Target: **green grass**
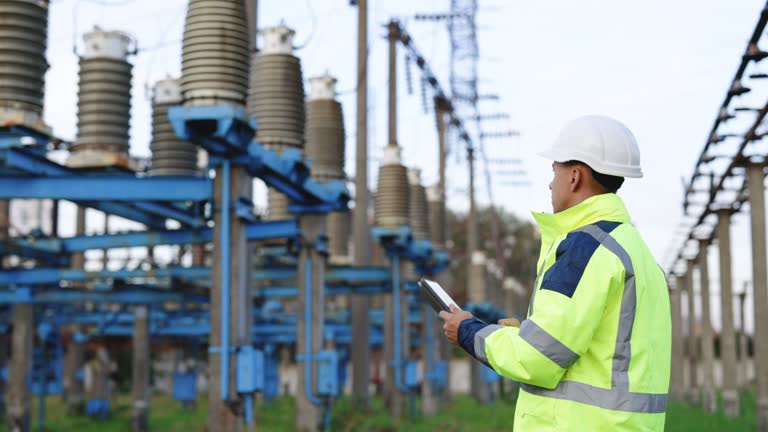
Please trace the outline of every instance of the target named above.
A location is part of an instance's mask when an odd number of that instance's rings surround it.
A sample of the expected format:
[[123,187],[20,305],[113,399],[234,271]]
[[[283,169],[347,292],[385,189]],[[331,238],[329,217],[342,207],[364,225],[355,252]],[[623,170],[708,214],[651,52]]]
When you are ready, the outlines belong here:
[[722,399],[718,397],[718,408],[715,414],[706,414],[700,409],[691,407],[683,402],[671,401],[668,407],[666,422],[666,430],[672,432],[726,431],[730,432],[755,431],[755,402],[754,393],[750,391],[742,394],[740,398],[741,415],[737,418],[726,417],[723,413],[722,404]]
[[[492,405],[480,405],[468,396],[460,395],[445,404],[439,415],[433,417],[407,416],[399,422],[389,417],[381,399],[375,398],[369,410],[354,409],[348,398],[340,398],[333,406],[331,430],[343,432],[362,431],[380,432],[399,431],[424,432],[438,430],[447,432],[473,430],[511,431],[514,414],[514,405],[512,401],[498,400]],[[755,426],[753,393],[743,394],[741,402],[745,412],[740,418],[728,418],[723,415],[721,402],[717,413],[709,415],[682,402],[670,402],[667,415],[667,432],[753,431]],[[113,408],[111,419],[101,421],[79,416],[66,416],[64,405],[59,397],[48,397],[46,403],[46,431],[67,432],[117,432],[130,431],[130,401],[128,396],[121,396]],[[174,432],[204,432],[206,423],[206,401],[203,397],[193,409],[187,410],[167,396],[157,396],[152,399],[150,415],[150,430]],[[294,398],[283,397],[268,403],[257,402],[255,414],[257,430],[266,431],[293,431],[296,413]],[[33,419],[37,418],[37,404],[35,399]],[[0,431],[6,431],[6,424],[0,424]]]

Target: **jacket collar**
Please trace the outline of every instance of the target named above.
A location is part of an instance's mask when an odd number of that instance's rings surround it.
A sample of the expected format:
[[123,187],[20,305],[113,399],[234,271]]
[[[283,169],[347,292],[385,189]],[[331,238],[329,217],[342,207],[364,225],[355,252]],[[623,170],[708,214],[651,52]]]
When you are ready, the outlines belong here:
[[622,199],[612,192],[593,196],[563,211],[553,214],[534,212],[532,214],[538,225],[542,236],[542,246],[551,244],[559,236],[590,224],[603,220],[624,223],[630,222],[630,218]]

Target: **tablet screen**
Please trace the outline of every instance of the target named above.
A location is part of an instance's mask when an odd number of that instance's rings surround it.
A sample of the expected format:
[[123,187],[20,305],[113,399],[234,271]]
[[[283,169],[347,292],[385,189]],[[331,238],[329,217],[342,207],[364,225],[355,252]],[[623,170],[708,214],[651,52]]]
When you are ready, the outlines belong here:
[[427,279],[423,279],[430,287],[433,291],[440,299],[444,304],[449,306],[454,305],[457,309],[462,310],[451,297],[445,291],[437,282]]

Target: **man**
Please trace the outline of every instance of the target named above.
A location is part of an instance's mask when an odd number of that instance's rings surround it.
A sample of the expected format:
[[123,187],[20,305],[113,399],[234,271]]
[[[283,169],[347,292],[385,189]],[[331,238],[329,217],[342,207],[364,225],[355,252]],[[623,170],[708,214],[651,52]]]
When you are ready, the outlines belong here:
[[588,116],[574,120],[565,127],[551,149],[541,154],[553,160],[554,177],[550,185],[554,215],[533,213],[541,232],[542,244],[536,279],[527,318],[518,327],[507,325],[488,325],[457,309],[440,313],[448,339],[500,374],[522,383],[514,421],[516,431],[663,431],[670,371],[671,325],[668,291],[664,274],[631,222],[622,200],[615,194],[626,177],[641,178],[639,150],[634,136],[622,123],[606,117]]

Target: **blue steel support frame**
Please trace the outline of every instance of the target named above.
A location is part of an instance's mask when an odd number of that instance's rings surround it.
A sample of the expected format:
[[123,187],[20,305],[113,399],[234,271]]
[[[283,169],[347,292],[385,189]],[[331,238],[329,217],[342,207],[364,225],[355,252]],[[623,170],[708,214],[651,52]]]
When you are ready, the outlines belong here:
[[288,196],[292,200],[296,202],[291,205],[294,212],[328,212],[333,210],[346,211],[349,194],[341,181],[317,182],[309,176],[309,166],[301,157],[298,151],[286,151],[281,155],[266,149],[260,144],[252,140],[254,126],[253,121],[248,121],[244,110],[226,105],[219,106],[189,107],[178,106],[169,108],[169,118],[178,136],[202,146],[213,156],[227,158],[246,169],[252,176],[260,178],[269,186]]
[[56,304],[94,302],[130,304],[145,304],[171,302],[184,303],[201,303],[205,300],[204,296],[167,292],[136,287],[124,290],[103,292],[95,291],[61,290],[34,290],[28,287],[18,287],[13,290],[0,290],[0,304],[24,304],[28,303],[41,304]]
[[[185,280],[202,280],[211,278],[211,271],[209,267],[186,267],[175,266],[166,268],[145,270],[110,270],[89,272],[73,269],[44,268],[0,271],[0,286],[6,285],[44,285],[57,284],[63,281],[86,281],[98,279],[124,279],[153,278],[157,279],[170,278]],[[340,267],[332,268],[326,275],[327,283],[333,285],[349,285],[351,289],[356,289],[357,284],[381,284],[389,282],[389,272],[380,267],[360,268]],[[297,275],[296,268],[257,269],[252,275],[252,279],[258,281],[281,281],[294,279]]]
[[[162,245],[174,245],[207,243],[212,241],[212,229],[207,227],[198,229],[143,231],[100,235],[80,236],[65,238],[51,238],[29,239],[21,238],[9,240],[15,245],[42,253],[63,253],[80,252],[92,249],[103,249],[137,247],[148,247]],[[261,221],[246,225],[246,238],[253,241],[277,238],[296,238],[301,234],[296,220],[282,220],[278,221]]]
[[0,199],[55,199],[75,201],[124,201],[128,202],[143,201],[170,201],[174,202],[195,201],[208,201],[212,196],[212,181],[206,178],[194,177],[137,177],[130,175],[82,175],[80,176],[61,176],[41,177],[19,176],[12,177],[6,176],[0,177]]
[[165,269],[141,270],[125,270],[88,272],[80,270],[70,269],[45,268],[26,270],[10,270],[0,272],[0,285],[13,285],[17,286],[57,284],[62,281],[88,281],[94,279],[112,279],[158,278],[203,279],[210,278],[210,267],[170,267]]
[[51,139],[51,136],[44,132],[22,125],[8,125],[0,127],[0,149],[3,149],[11,147],[16,147],[23,143],[23,138],[31,139],[35,142],[35,146],[30,146],[41,152],[45,152],[45,147]]
[[[165,229],[165,218],[177,217],[180,210],[160,203],[120,203],[108,201],[79,200],[75,202],[80,206],[94,208],[118,216],[141,223],[153,229]],[[27,148],[11,148],[0,152],[0,157],[6,169],[21,174],[62,178],[83,178],[84,176],[77,172],[48,160],[44,155]],[[143,208],[139,208],[143,204],[150,205]],[[23,181],[30,179],[25,177]]]

